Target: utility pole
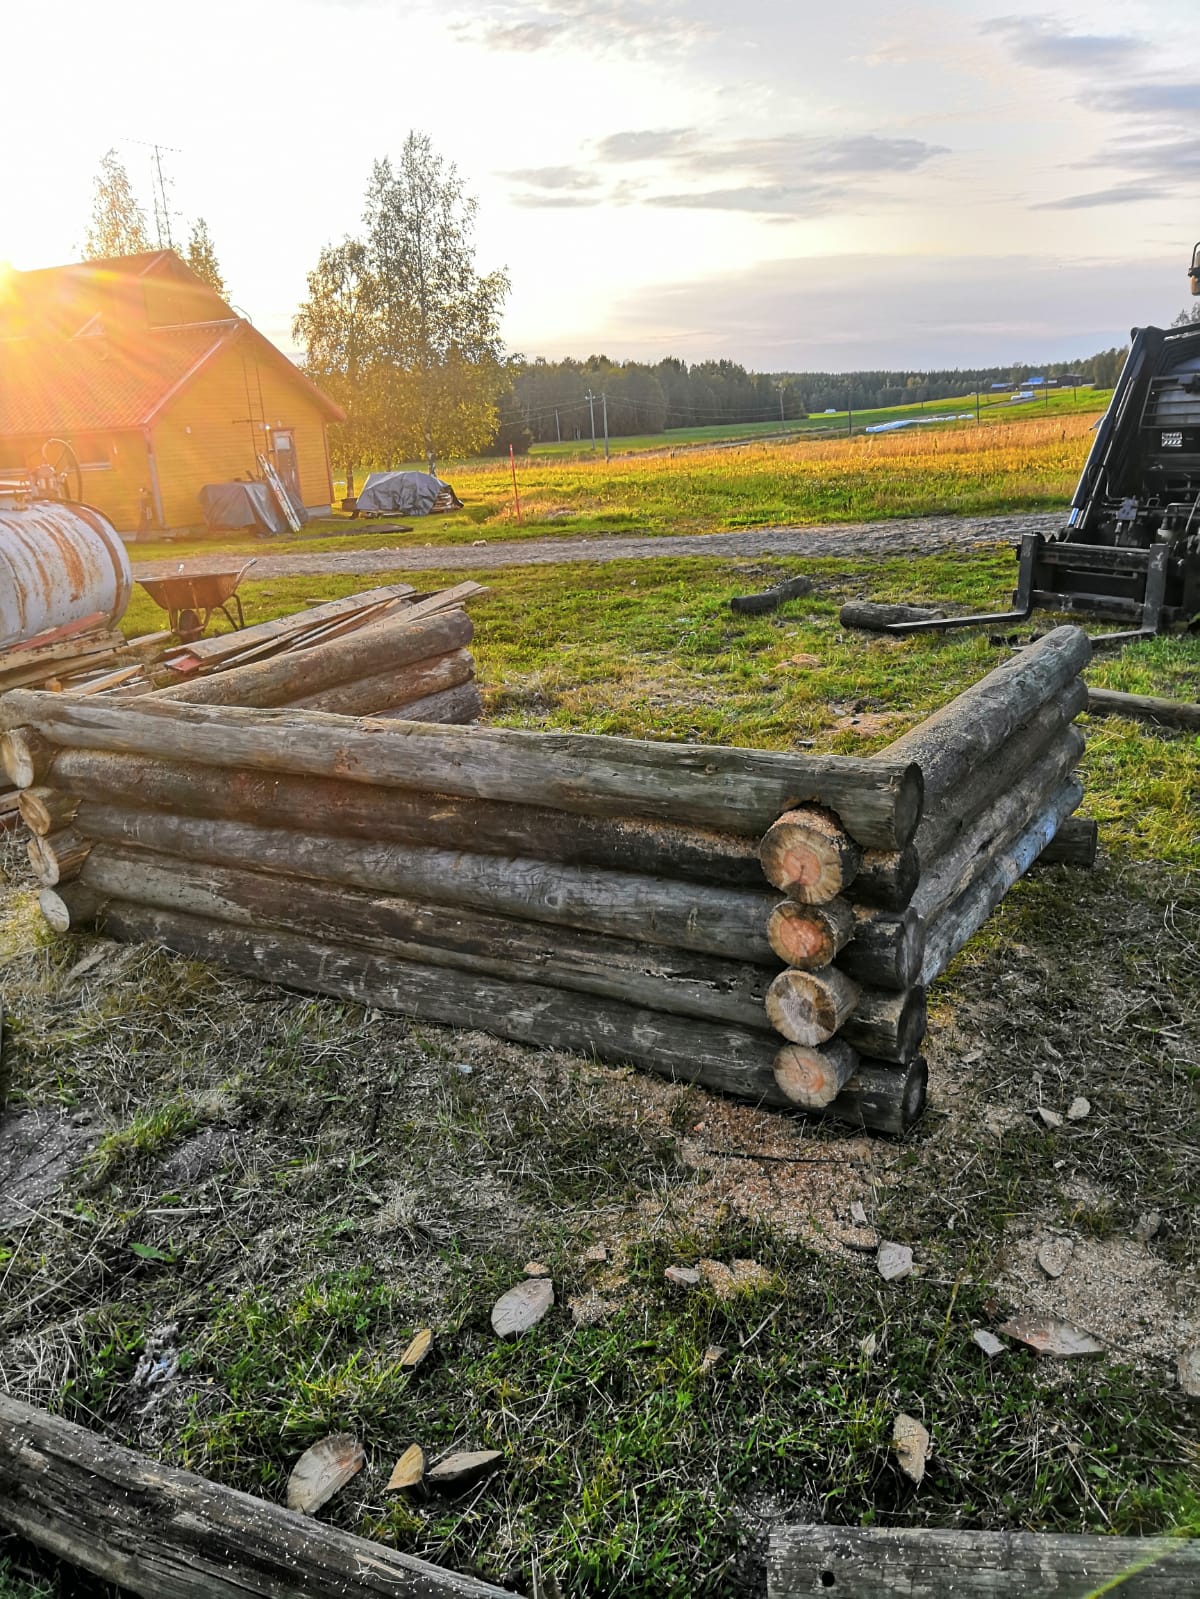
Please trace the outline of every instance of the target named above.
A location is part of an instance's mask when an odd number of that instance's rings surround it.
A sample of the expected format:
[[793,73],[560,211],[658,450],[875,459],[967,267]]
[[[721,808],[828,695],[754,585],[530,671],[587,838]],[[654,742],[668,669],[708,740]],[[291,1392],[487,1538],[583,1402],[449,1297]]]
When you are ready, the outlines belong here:
[[780,416],[781,424],[785,423],[784,406],[784,386],[781,382],[778,386],[779,391],[780,409]]
[[604,438],[604,450],[606,463],[610,460],[609,451],[609,441],[607,415],[607,408],[606,391],[602,395],[603,428]]
[[975,409],[977,426],[980,422],[980,395],[978,383],[975,395]]
[[591,424],[592,451],[596,450],[596,436],[594,406],[594,393],[589,389],[585,396],[589,404]]
[[852,402],[852,388],[848,388],[847,407],[847,437],[852,436],[852,423],[853,419]]
[[558,408],[556,406],[554,411],[556,426],[556,438],[558,443],[561,443],[562,439]]

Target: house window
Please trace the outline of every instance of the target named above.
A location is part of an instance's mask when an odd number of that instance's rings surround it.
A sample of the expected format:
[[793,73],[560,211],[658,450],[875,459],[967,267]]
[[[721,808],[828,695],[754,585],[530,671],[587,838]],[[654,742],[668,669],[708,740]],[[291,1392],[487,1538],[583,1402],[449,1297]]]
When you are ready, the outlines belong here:
[[81,471],[88,472],[112,469],[113,442],[105,435],[75,435],[70,441],[78,459]]

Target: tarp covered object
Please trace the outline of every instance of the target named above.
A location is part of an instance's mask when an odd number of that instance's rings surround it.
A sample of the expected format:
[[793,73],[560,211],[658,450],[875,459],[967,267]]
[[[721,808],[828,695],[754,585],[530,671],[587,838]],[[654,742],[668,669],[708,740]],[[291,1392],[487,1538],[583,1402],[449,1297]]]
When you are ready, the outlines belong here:
[[[399,514],[406,516],[425,516],[435,509],[451,509],[461,504],[450,486],[435,476],[413,471],[371,472],[357,498],[356,509],[359,513]],[[442,505],[435,504],[443,495],[448,497]]]
[[199,499],[206,525],[211,531],[234,530],[249,528],[272,534],[287,533],[289,528],[271,490],[266,483],[233,481],[225,483],[206,485],[200,489]]

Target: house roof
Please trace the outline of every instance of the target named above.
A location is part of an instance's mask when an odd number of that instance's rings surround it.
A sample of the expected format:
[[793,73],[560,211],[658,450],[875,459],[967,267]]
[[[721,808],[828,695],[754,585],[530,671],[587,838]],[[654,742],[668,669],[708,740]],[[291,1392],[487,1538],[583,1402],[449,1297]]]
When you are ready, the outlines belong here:
[[[262,335],[201,282],[172,251],[14,274],[0,298],[0,437],[117,430],[149,426],[201,370],[234,342],[250,346],[256,358],[280,368],[335,421],[345,419],[342,411]],[[156,279],[154,314],[181,320],[154,323],[143,280]]]

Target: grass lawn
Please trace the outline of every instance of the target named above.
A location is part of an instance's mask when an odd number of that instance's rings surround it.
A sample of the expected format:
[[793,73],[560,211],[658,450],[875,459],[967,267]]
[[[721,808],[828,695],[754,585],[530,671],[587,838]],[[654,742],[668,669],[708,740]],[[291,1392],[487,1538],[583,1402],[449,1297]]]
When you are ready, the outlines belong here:
[[[931,1107],[902,1144],[738,1105],[686,1086],[235,980],[151,950],[122,951],[92,978],[70,976],[87,943],[46,934],[12,846],[0,917],[9,1106],[66,1128],[66,1191],[0,1232],[0,1379],[7,1389],[233,1485],[277,1497],[300,1450],[330,1430],[356,1431],[369,1466],[321,1515],[526,1595],[761,1595],[764,1530],[775,1520],[1145,1533],[1200,1528],[1195,1417],[1174,1382],[1173,1357],[1197,1328],[1195,1089],[1200,1047],[1200,742],[1116,720],[1088,725],[1085,812],[1101,820],[1104,859],[1094,874],[1047,868],[1024,881],[931,993]],[[999,653],[978,636],[891,640],[842,633],[836,609],[851,594],[990,603],[1012,585],[1011,552],[887,561],[673,561],[495,571],[474,612],[478,663],[492,722],[813,750],[874,750],[996,663]],[[1014,1346],[990,1363],[970,1335],[1028,1306],[1092,1327],[1110,1350],[1095,1362],[1043,1363]],[[500,1448],[502,1470],[460,1497],[386,1494],[391,1463],[415,1439],[428,1449]],[[1090,681],[1143,692],[1194,693],[1200,638],[1142,643],[1090,669]],[[533,1258],[552,1268],[558,1304],[538,1329],[510,1345],[490,1334],[489,1306]],[[888,1285],[839,1236],[857,1199],[883,1235],[914,1248],[914,1276]],[[765,619],[733,617],[727,598],[802,569],[818,579],[814,594]],[[255,616],[354,590],[361,578],[248,585]],[[889,1439],[900,1410],[929,1427],[934,1452],[919,1490],[898,1472]],[[181,1375],[157,1391],[131,1385],[147,1336],[164,1327]],[[1053,1284],[1032,1263],[1036,1242],[1060,1230],[1076,1242],[1072,1267]],[[397,1364],[410,1335],[435,1326],[437,1353],[413,1376]],[[663,1267],[717,1261],[692,1292],[670,1288]],[[1051,1129],[1035,1116],[1084,1094],[1088,1116]],[[1161,1214],[1153,1242],[1133,1237],[1139,1216]]]
[[411,534],[375,534],[371,521],[341,519],[316,525],[300,538],[161,541],[132,546],[138,560],[352,548],[378,539],[401,546],[446,545],[574,534],[701,534],[741,528],[854,522],[893,517],[984,514],[1059,507],[1069,500],[1088,450],[1095,411],[1053,416],[1024,416],[980,428],[971,425],[841,439],[814,438],[616,457],[612,461],[531,456],[517,463],[523,520],[517,522],[508,463],[490,462],[445,469],[466,507],[461,513],[415,521]]

